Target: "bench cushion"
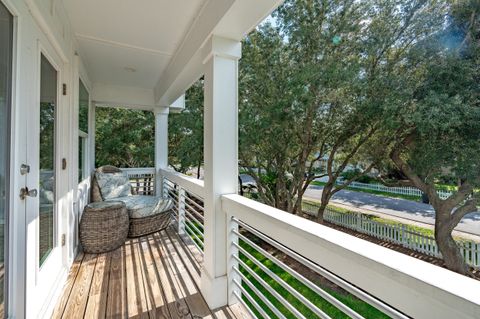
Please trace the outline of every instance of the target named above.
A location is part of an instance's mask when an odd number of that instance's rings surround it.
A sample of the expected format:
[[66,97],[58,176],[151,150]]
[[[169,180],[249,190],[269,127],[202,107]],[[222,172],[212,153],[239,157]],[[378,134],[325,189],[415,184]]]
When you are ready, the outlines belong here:
[[114,173],[104,173],[96,172],[95,177],[99,187],[103,200],[115,199],[115,198],[127,196],[131,194],[131,186],[127,175],[122,172]]
[[141,218],[150,216],[169,211],[173,207],[173,203],[171,199],[165,199],[158,197],[153,196],[137,195],[128,196],[111,199],[111,201],[121,201],[125,203],[130,218]]

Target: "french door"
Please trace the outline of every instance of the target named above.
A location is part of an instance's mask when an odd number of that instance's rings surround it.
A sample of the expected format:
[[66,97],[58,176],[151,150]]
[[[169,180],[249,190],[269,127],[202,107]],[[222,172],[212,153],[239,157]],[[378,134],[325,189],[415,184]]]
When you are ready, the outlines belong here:
[[58,181],[59,167],[58,152],[57,148],[59,136],[58,125],[58,117],[60,105],[60,65],[53,55],[49,55],[40,42],[37,63],[39,73],[37,77],[38,85],[37,101],[32,107],[32,112],[27,116],[28,126],[27,156],[29,169],[26,186],[22,193],[25,197],[26,203],[26,224],[27,245],[26,282],[26,313],[43,314],[51,304],[52,295],[62,270],[62,256],[59,220],[58,193],[59,185]]
[[11,115],[12,101],[11,97],[12,93],[12,63],[13,41],[13,17],[4,5],[0,2],[0,318],[5,317],[7,301],[7,288],[8,282],[7,278],[8,272],[8,235],[10,183],[10,153],[11,145],[10,141]]

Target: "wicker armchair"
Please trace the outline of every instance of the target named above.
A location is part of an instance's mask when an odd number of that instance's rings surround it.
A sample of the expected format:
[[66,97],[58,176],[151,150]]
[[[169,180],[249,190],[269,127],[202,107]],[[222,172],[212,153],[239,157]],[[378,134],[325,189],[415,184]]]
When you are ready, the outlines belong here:
[[109,202],[95,202],[86,206],[80,222],[79,233],[80,240],[82,244],[84,252],[89,253],[101,253],[113,250],[123,245],[128,235],[129,225],[129,219],[126,207],[124,203],[119,201],[117,202],[111,201]]
[[111,190],[112,185],[107,185],[111,188],[107,189],[104,182],[102,190],[102,181],[99,181],[99,177],[104,180],[110,176],[124,178],[128,181],[128,177],[120,169],[113,166],[102,166],[96,170],[92,179],[91,196],[92,202],[107,201],[120,201],[125,203],[129,216],[129,237],[137,237],[149,234],[166,228],[170,224],[173,205],[172,200],[151,196],[137,195],[129,185],[127,194],[120,190],[123,194],[118,197],[110,195],[106,196],[107,190]]

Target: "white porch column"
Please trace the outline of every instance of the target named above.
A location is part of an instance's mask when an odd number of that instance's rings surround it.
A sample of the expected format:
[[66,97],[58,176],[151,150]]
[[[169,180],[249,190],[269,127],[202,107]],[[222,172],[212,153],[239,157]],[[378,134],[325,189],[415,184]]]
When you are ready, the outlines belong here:
[[[89,101],[89,125],[88,140],[89,138],[88,145],[88,162],[86,167],[90,176],[96,168],[95,165],[95,152],[96,144],[95,146],[96,122],[96,105],[94,101]],[[74,137],[78,140],[78,136]]]
[[205,172],[204,183],[205,187],[204,210],[205,217],[204,238],[204,263],[201,275],[201,291],[208,305],[213,309],[227,304],[228,300],[227,283],[227,246],[228,242],[227,227],[227,219],[221,208],[220,195],[237,193],[238,183],[238,85],[238,60],[241,56],[241,43],[233,40],[212,36],[205,45],[203,53],[205,69],[204,96],[204,152]]
[[158,173],[161,168],[168,168],[168,121],[169,107],[158,107],[154,109],[155,119],[155,169],[156,173],[155,184],[156,196],[164,196],[163,191],[163,177]]

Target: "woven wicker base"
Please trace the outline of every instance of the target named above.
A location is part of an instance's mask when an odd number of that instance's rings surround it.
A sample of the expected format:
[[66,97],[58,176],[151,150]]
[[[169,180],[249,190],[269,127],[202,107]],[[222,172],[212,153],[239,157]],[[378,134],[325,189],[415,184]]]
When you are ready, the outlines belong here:
[[84,252],[91,253],[100,253],[113,250],[124,244],[128,233],[129,217],[124,203],[120,202],[98,202],[86,206],[80,222],[79,233]]
[[142,236],[165,229],[170,223],[171,219],[171,215],[172,211],[170,209],[169,211],[154,215],[142,218],[131,218],[129,228],[128,237],[138,237]]

